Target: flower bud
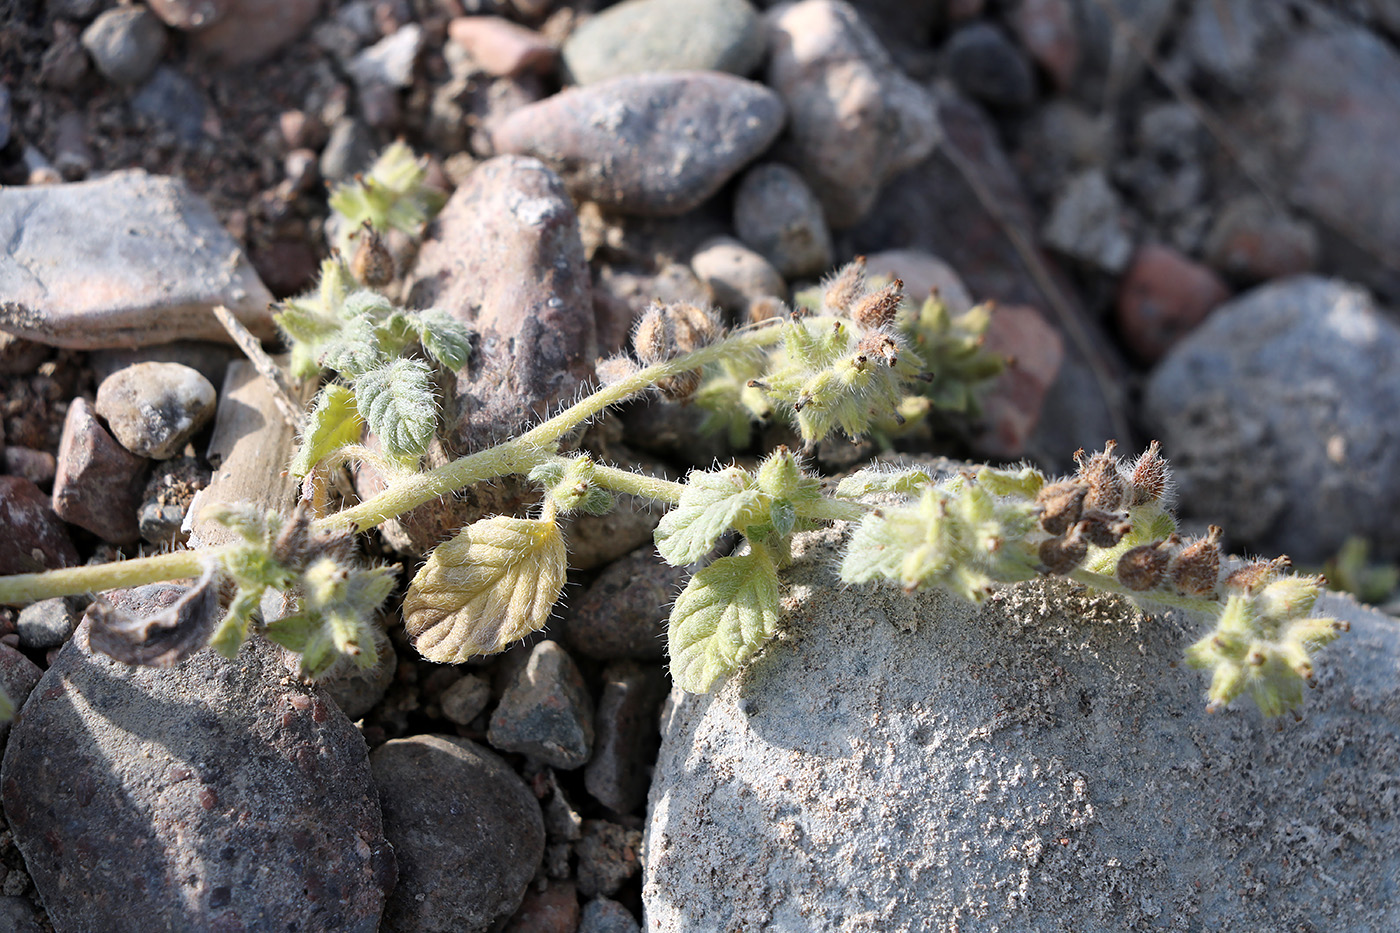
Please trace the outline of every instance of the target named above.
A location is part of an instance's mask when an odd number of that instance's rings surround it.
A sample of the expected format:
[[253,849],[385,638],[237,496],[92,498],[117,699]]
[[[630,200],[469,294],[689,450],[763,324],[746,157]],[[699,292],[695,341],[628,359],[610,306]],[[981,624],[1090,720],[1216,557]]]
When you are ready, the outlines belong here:
[[1171,562],[1171,552],[1162,546],[1165,541],[1155,541],[1151,544],[1144,544],[1124,552],[1122,557],[1118,558],[1117,580],[1129,589],[1140,593],[1151,589],[1155,589],[1167,572],[1167,564]]
[[1187,545],[1178,552],[1172,562],[1170,573],[1173,585],[1180,592],[1187,595],[1204,595],[1214,592],[1219,581],[1221,554],[1219,544],[1224,531],[1219,526],[1211,525],[1205,538],[1198,539]]
[[350,264],[350,271],[359,282],[369,287],[378,288],[385,286],[393,280],[395,272],[394,258],[367,219],[357,236],[358,243]]
[[1121,508],[1127,486],[1120,472],[1117,458],[1112,455],[1117,445],[1111,440],[1106,443],[1104,450],[1081,462],[1078,477],[1089,489],[1083,504],[1086,509],[1095,509],[1106,512],[1116,512]]
[[1041,562],[1049,573],[1059,575],[1067,574],[1080,565],[1087,555],[1088,543],[1080,536],[1077,525],[1068,535],[1047,539],[1039,544],[1038,555]]
[[1088,542],[1098,547],[1109,548],[1116,546],[1119,542],[1132,528],[1131,522],[1127,521],[1122,513],[1109,513],[1096,510],[1085,511],[1081,520],[1076,527]]
[[846,315],[865,290],[865,275],[866,261],[864,256],[859,256],[839,270],[826,284],[823,300],[825,310],[838,315]]
[[876,330],[893,324],[903,298],[903,282],[896,278],[893,282],[859,299],[850,312],[850,318],[866,330]]
[[857,366],[861,366],[869,359],[878,359],[893,368],[898,362],[899,356],[899,345],[896,339],[888,333],[880,332],[871,332],[862,337],[857,343],[854,360]]
[[695,305],[687,303],[678,303],[666,307],[665,313],[671,319],[676,348],[682,352],[691,352],[713,343],[721,334],[721,328],[717,316],[713,311],[702,309]]
[[1080,519],[1083,509],[1083,504],[1088,490],[1084,484],[1073,481],[1062,481],[1042,487],[1036,497],[1036,503],[1041,509],[1040,525],[1047,533],[1058,536],[1063,534]]
[[652,365],[662,362],[676,355],[677,349],[673,323],[661,302],[652,302],[644,311],[633,332],[632,343],[638,359],[645,365]]
[[1154,439],[1145,451],[1135,462],[1129,481],[1129,506],[1139,506],[1162,500],[1170,488],[1170,473],[1168,463],[1160,454],[1160,444]]

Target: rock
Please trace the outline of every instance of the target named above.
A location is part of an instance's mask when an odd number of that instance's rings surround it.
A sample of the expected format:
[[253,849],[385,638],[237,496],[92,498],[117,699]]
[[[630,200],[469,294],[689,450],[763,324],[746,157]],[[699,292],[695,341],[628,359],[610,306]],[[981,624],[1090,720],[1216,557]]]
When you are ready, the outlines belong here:
[[[39,924],[34,911],[26,897],[15,895],[13,896],[0,896],[0,926],[12,933],[42,933],[43,928]],[[0,730],[8,729],[8,723],[4,723]]]
[[213,385],[221,385],[230,363],[244,359],[243,353],[233,344],[204,341],[179,341],[165,344],[156,344],[135,348],[113,348],[93,350],[87,357],[95,381],[99,384],[117,371],[136,364],[148,362],[177,363],[193,368]]
[[[657,503],[627,495],[619,495],[613,510],[598,517],[577,512],[560,522],[569,548],[569,567],[578,571],[591,571],[610,564],[651,541],[655,529],[667,509]],[[649,458],[637,456],[624,458],[631,469],[639,469],[652,475],[675,479],[675,472],[661,466],[658,462]]]
[[1400,375],[1393,364],[1400,356],[1400,328],[1376,309],[1368,294],[1336,280],[1299,276],[1260,286],[1217,308],[1203,324],[1176,346],[1151,374],[1144,398],[1146,415],[1173,466],[1184,512],[1223,524],[1233,547],[1250,546],[1317,564],[1334,554],[1351,535],[1366,537],[1386,560],[1400,555],[1400,531],[1390,517],[1400,505],[1400,433],[1385,428],[1400,399]]
[[131,99],[133,109],[172,130],[179,139],[188,146],[197,145],[203,136],[206,118],[210,105],[203,91],[185,75],[170,66],[160,66]]
[[820,203],[799,172],[781,163],[763,163],[748,170],[741,179],[734,197],[734,226],[739,239],[767,258],[782,275],[790,279],[818,276],[830,267],[832,260],[832,243]]
[[192,193],[181,180],[132,170],[116,172],[97,180],[54,186],[0,188],[0,240],[16,245],[0,272],[0,329],[51,345],[85,349],[118,346],[137,346],[183,339],[230,340],[209,309],[223,303],[256,335],[269,340],[275,333],[269,309],[272,298],[203,199]]
[[504,933],[577,933],[580,912],[575,884],[570,880],[546,882],[542,890],[534,887],[528,890],[520,907],[504,929]]
[[1138,249],[1121,282],[1116,306],[1117,320],[1123,340],[1138,357],[1150,363],[1156,361],[1200,323],[1213,309],[1229,297],[1229,290],[1211,270],[1189,259],[1170,247],[1149,243]]
[[[43,671],[20,652],[8,644],[0,643],[0,688],[18,711],[42,676]],[[4,748],[12,723],[11,719],[0,720],[0,749]],[[0,912],[0,919],[4,919],[4,914]]]
[[[777,639],[744,671],[707,697],[675,694],[663,720],[663,744],[651,795],[643,898],[649,932],[757,928],[813,931],[966,929],[1114,931],[1151,928],[1172,917],[1225,933],[1303,927],[1361,931],[1395,926],[1400,912],[1385,892],[1396,875],[1400,801],[1373,793],[1400,764],[1400,693],[1394,674],[1400,653],[1397,624],[1338,595],[1324,596],[1319,612],[1350,619],[1353,631],[1325,651],[1300,724],[1267,722],[1248,702],[1223,715],[1205,713],[1205,677],[1181,663],[1183,649],[1200,635],[1195,626],[1146,621],[1121,601],[1077,592],[1073,584],[1038,580],[1003,590],[978,609],[936,590],[909,596],[889,587],[843,587],[832,572],[840,529],[798,535],[785,590],[791,600]],[[1332,879],[1321,894],[1318,871]]]
[[360,51],[348,65],[347,71],[362,88],[377,86],[395,88],[407,88],[413,83],[414,66],[424,41],[423,28],[415,23],[408,23],[373,45]]
[[1400,36],[1400,3],[1395,0],[1366,0],[1366,4],[1382,29],[1386,30],[1392,37]]
[[37,601],[23,608],[19,613],[16,624],[20,648],[27,650],[43,650],[60,647],[70,638],[77,627],[82,608],[78,600],[71,597],[59,597]]
[[[375,931],[394,872],[394,854],[385,842],[362,737],[320,692],[287,679],[278,648],[255,637],[231,663],[207,648],[172,669],[129,667],[90,651],[86,621],[57,656],[22,712],[6,751],[2,778],[6,815],[49,916],[58,930],[242,929],[246,930]],[[117,606],[136,613],[158,610],[185,592],[180,586],[158,585],[112,595]],[[54,742],[54,735],[83,735],[83,742]]]
[[720,189],[738,170],[768,148],[782,127],[785,109],[776,95],[761,85],[722,73],[685,71],[629,75],[585,87],[570,89],[519,109],[495,124],[491,136],[496,152],[534,155],[558,170],[576,198],[595,201],[607,209],[648,216],[674,216],[693,209]]
[[647,544],[608,566],[571,605],[564,615],[562,636],[573,650],[587,657],[603,660],[659,660],[664,656],[666,624],[670,606],[687,576],[684,569],[671,567],[658,557],[653,546]]
[[643,840],[641,832],[606,820],[584,820],[581,837],[574,846],[578,861],[578,890],[585,897],[616,894],[623,884],[641,870],[640,855]]
[[36,371],[52,352],[51,348],[41,343],[27,340],[4,331],[0,331],[0,375],[28,375]]
[[368,170],[373,164],[377,149],[373,133],[365,123],[350,117],[342,117],[333,124],[329,132],[329,138],[321,154],[319,165],[320,174],[328,181],[347,181],[357,173]]
[[185,445],[213,416],[217,400],[214,388],[197,370],[177,363],[144,362],[116,371],[98,386],[95,409],[108,423],[113,433],[123,446],[139,456],[162,460],[177,456]]
[[641,928],[632,914],[621,904],[608,898],[600,896],[590,901],[583,908],[578,933],[641,933]]
[[[409,307],[441,307],[472,326],[479,338],[471,364],[446,395],[444,418],[447,448],[435,440],[426,460],[430,468],[447,462],[454,456],[500,443],[565,400],[572,400],[580,385],[591,379],[596,350],[590,278],[572,204],[558,177],[535,159],[501,156],[480,165],[456,191],[431,226],[406,285]],[[428,503],[381,527],[395,548],[419,554],[456,533],[461,526],[484,515],[509,512],[535,499],[538,490],[516,479],[467,489],[456,497]],[[365,498],[385,487],[373,469],[361,468],[356,486]]]
[[866,257],[866,268],[868,277],[881,276],[904,281],[904,294],[916,306],[931,294],[936,293],[953,314],[962,313],[973,307],[975,303],[961,279],[951,266],[934,256],[919,250],[909,249],[894,249],[871,254]]
[[1245,90],[1260,65],[1267,43],[1281,33],[1287,23],[1286,11],[1276,4],[1254,0],[1192,0],[1189,13],[1182,28],[1180,47],[1199,75],[1209,84],[1239,92]]
[[624,75],[673,70],[720,71],[743,77],[753,73],[764,55],[764,33],[756,11],[747,0],[625,0],[584,21],[570,36],[562,48],[563,62],[571,80],[584,86]]
[[631,662],[616,662],[605,668],[602,677],[603,689],[595,718],[596,738],[592,757],[584,772],[585,787],[594,798],[617,814],[627,814],[641,809],[645,803],[650,781],[649,767],[654,757],[659,738],[657,723],[660,706],[667,690],[668,680],[660,666],[644,666]]
[[27,479],[14,476],[0,476],[0,512],[6,531],[0,538],[0,574],[28,573],[75,565],[78,561],[78,555],[64,526],[53,511],[50,498]]
[[1110,274],[1118,274],[1124,270],[1133,252],[1133,245],[1120,199],[1100,170],[1090,169],[1073,177],[1064,185],[1042,229],[1042,237],[1047,245],[1066,256],[1088,263]]
[[466,674],[456,681],[443,692],[440,698],[440,703],[444,717],[455,724],[468,725],[485,710],[491,698],[490,683],[483,678],[472,674]]
[[150,8],[164,23],[173,28],[188,31],[194,31],[211,26],[227,15],[228,11],[234,0],[148,0]]
[[630,347],[633,328],[648,306],[656,301],[668,304],[682,302],[708,308],[717,298],[687,265],[660,256],[657,265],[619,266],[608,263],[596,264],[593,291],[600,352],[614,353]]
[[498,16],[464,16],[453,19],[449,25],[449,37],[468,53],[475,64],[488,74],[499,77],[513,77],[528,71],[546,73],[553,70],[557,57],[557,50],[539,33]]
[[139,84],[152,74],[164,55],[167,45],[166,31],[160,21],[143,5],[109,9],[100,14],[82,33],[82,43],[99,71],[110,81],[118,85],[131,86]]
[[12,108],[11,104],[10,93],[7,86],[0,84],[0,150],[8,145],[11,134]]
[[355,666],[324,682],[323,686],[327,694],[350,720],[355,721],[362,719],[383,699],[395,676],[398,664],[398,656],[390,640],[386,637],[381,643],[375,665],[366,671]]
[[1249,283],[1307,273],[1316,268],[1320,244],[1316,231],[1306,221],[1276,212],[1262,196],[1246,195],[1227,202],[1218,215],[1205,243],[1205,255],[1210,265],[1222,273]]
[[978,21],[957,30],[949,40],[945,48],[948,75],[959,88],[970,97],[995,109],[1008,110],[1021,110],[1033,103],[1035,98],[1035,78],[1028,60],[999,28],[985,21]]
[[581,674],[567,652],[554,641],[541,641],[534,646],[525,667],[520,670],[507,688],[491,718],[488,737],[493,746],[504,751],[519,752],[561,769],[575,769],[589,760],[594,740],[594,708]]
[[838,0],[804,0],[800,3],[776,8],[767,15],[770,57],[767,82],[780,94],[789,111],[789,134],[783,155],[803,173],[824,208],[828,223],[834,228],[851,227],[869,211],[885,183],[897,173],[918,163],[933,151],[938,131],[928,93],[895,68],[883,46],[850,5]]
[[1043,409],[1056,384],[1066,355],[1063,340],[1035,307],[1022,305],[999,305],[994,307],[983,347],[1007,359],[1009,364],[980,400],[983,428],[974,441],[979,453],[985,456],[1007,460],[1026,456],[1033,444]]
[[1080,48],[1080,67],[1077,74],[1076,97],[1099,105],[1104,100],[1115,100],[1138,81],[1147,65],[1130,44],[1124,30],[1115,25],[1116,19],[1133,30],[1147,47],[1155,49],[1173,20],[1179,0],[1108,0],[1112,15],[1104,8],[1104,0],[1073,0]]
[[385,833],[393,844],[400,868],[400,881],[387,906],[384,930],[388,933],[482,933],[515,912],[543,855],[544,831],[539,806],[525,783],[497,756],[469,740],[450,736],[422,735],[387,742],[372,753],[371,762],[384,812]]
[[81,43],[74,27],[60,20],[54,23],[54,34],[51,42],[44,52],[40,63],[39,84],[58,90],[71,91],[77,89],[87,76],[90,60]]
[[[1400,186],[1400,167],[1388,154],[1400,146],[1400,111],[1392,105],[1400,96],[1400,53],[1376,35],[1361,28],[1337,25],[1324,32],[1297,29],[1280,50],[1270,52],[1264,71],[1246,99],[1249,103],[1221,114],[1225,121],[1249,127],[1264,125],[1259,148],[1272,157],[1271,173],[1287,201],[1325,224],[1324,266],[1390,294],[1400,294],[1400,274],[1395,257],[1400,256],[1400,212],[1391,198],[1376,196]],[[1372,245],[1364,254],[1349,242],[1356,240]],[[1377,252],[1390,257],[1388,263],[1366,254]]]
[[1048,73],[1057,91],[1066,92],[1072,85],[1080,57],[1079,41],[1075,22],[1073,0],[1022,0],[1012,12],[1009,23],[1019,41],[1034,61]]
[[226,12],[220,21],[191,35],[188,42],[200,56],[210,59],[216,66],[228,68],[259,63],[300,36],[316,17],[322,5],[321,0],[229,0]]
[[709,287],[719,305],[736,320],[744,320],[751,302],[771,297],[786,300],[788,296],[787,286],[781,274],[760,254],[734,239],[727,237],[719,237],[705,242],[690,260],[691,267],[697,277]]
[[4,473],[25,478],[37,486],[49,486],[55,477],[56,469],[56,461],[53,455],[47,452],[19,446],[5,446],[3,455]]
[[63,421],[63,436],[59,443],[53,490],[53,508],[58,517],[82,528],[113,544],[134,544],[140,537],[136,515],[141,503],[141,492],[146,483],[146,460],[123,449],[102,426],[87,399],[74,398]]

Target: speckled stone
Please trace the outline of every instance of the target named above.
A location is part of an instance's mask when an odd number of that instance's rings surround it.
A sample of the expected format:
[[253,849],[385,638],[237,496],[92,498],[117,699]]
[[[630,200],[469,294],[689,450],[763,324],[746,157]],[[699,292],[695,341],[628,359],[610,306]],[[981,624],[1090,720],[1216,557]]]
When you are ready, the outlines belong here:
[[581,674],[572,659],[557,642],[542,641],[534,646],[524,667],[519,670],[505,691],[491,719],[488,735],[490,743],[498,749],[526,754],[547,764],[563,769],[578,768],[589,760],[594,740],[594,707]]
[[[385,841],[363,738],[321,693],[287,678],[279,649],[255,637],[232,663],[206,649],[171,669],[131,668],[89,651],[85,622],[32,693],[11,735],[0,775],[5,811],[32,878],[57,929],[111,931],[202,930],[375,932],[394,873],[394,854]],[[128,612],[152,612],[183,592],[179,587],[156,585],[109,597]],[[82,735],[82,742],[54,742],[56,735]]]
[[585,770],[585,787],[594,798],[617,814],[631,813],[643,808],[650,783],[649,767],[659,743],[658,713],[669,682],[660,666],[646,666],[630,662],[619,662],[607,666],[602,675],[603,689],[595,717],[596,738],[593,755]]
[[757,67],[764,53],[764,33],[756,11],[746,0],[624,0],[591,17],[572,33],[562,49],[563,60],[570,77],[576,84],[586,85],[627,74],[667,70],[711,70],[747,76]]
[[82,34],[82,44],[103,76],[115,84],[129,86],[141,83],[155,70],[167,48],[166,30],[160,21],[145,6],[126,6],[109,9],[100,14]]
[[64,524],[53,511],[50,498],[29,480],[14,476],[0,476],[0,516],[6,532],[0,536],[0,574],[27,573],[75,565],[78,561],[78,556]]
[[819,276],[832,264],[833,251],[831,237],[820,203],[798,171],[780,163],[764,163],[749,169],[740,181],[734,197],[734,226],[739,239],[767,258],[782,275],[790,279]]
[[658,660],[664,656],[666,623],[671,605],[687,577],[684,568],[671,567],[657,556],[654,546],[648,544],[607,566],[582,594],[572,601],[561,626],[563,637],[573,650],[587,657],[609,660],[621,659]]
[[95,407],[98,414],[105,418],[118,441],[128,450],[139,456],[162,460],[174,458],[184,446],[213,416],[217,400],[215,388],[196,370],[178,363],[145,362],[117,371],[98,386]]
[[[0,643],[0,688],[14,705],[16,710],[20,709],[30,693],[43,675],[43,671],[23,654],[8,644]],[[0,749],[3,749],[12,725],[12,720],[0,721]]]

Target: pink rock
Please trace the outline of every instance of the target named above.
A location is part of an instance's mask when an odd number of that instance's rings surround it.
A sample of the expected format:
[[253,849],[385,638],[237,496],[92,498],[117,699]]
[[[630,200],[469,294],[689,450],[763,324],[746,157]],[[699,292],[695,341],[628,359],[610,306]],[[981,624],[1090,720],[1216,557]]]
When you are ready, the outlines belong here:
[[1014,458],[1022,455],[1029,439],[1037,425],[1045,398],[1057,376],[1064,358],[1063,342],[1059,334],[1034,307],[1021,304],[994,307],[986,336],[985,348],[1008,358],[1009,365],[981,402],[986,428],[976,442],[979,451],[993,457]]
[[1068,0],[1023,0],[1011,15],[1011,26],[1021,44],[1036,62],[1049,73],[1057,89],[1063,92],[1070,87],[1079,63],[1080,51],[1074,16],[1073,4]]
[[37,572],[53,568],[71,566],[78,562],[78,556],[66,529],[53,510],[48,496],[26,478],[0,475],[0,526],[5,530],[0,536],[0,574]]
[[1193,329],[1212,310],[1229,296],[1229,289],[1210,268],[1192,261],[1169,246],[1150,244],[1142,247],[1135,254],[1121,282],[1116,307],[1116,315],[1124,343],[1145,362],[1154,362],[1162,357],[1168,349]]
[[1260,196],[1246,196],[1230,202],[1222,209],[1206,242],[1205,257],[1211,266],[1222,273],[1250,283],[1308,273],[1314,269],[1318,261],[1319,243],[1316,231],[1303,220],[1279,214]]
[[216,24],[193,34],[189,42],[198,53],[224,67],[253,64],[263,60],[301,35],[319,13],[322,0],[229,0],[226,11]]
[[935,256],[923,251],[910,249],[895,249],[872,254],[866,257],[867,274],[898,278],[904,282],[904,295],[917,307],[935,291],[953,313],[961,313],[971,308],[974,303],[964,283],[953,268]]
[[139,540],[138,515],[147,461],[125,450],[98,422],[92,406],[85,398],[75,398],[68,411],[60,444],[52,500],[55,513],[64,520],[84,528],[113,544],[129,544]]
[[466,16],[453,19],[449,25],[449,37],[469,53],[476,64],[492,76],[513,77],[526,71],[547,72],[553,68],[557,57],[557,50],[539,33],[498,16]]

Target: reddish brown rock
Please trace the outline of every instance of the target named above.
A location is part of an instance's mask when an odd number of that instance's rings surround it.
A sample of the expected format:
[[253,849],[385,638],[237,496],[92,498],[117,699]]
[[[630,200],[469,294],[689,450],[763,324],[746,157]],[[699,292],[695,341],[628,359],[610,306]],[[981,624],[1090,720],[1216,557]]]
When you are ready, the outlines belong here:
[[548,881],[542,890],[533,887],[528,890],[520,907],[505,928],[505,933],[577,933],[580,915],[576,886],[573,881],[561,881]]
[[13,476],[0,476],[0,526],[6,530],[0,536],[0,574],[27,573],[75,565],[79,557],[65,527],[53,511],[49,497],[27,479]]
[[1168,245],[1148,244],[1137,251],[1122,279],[1116,305],[1116,315],[1123,341],[1143,362],[1155,362],[1229,296],[1229,289],[1209,268],[1187,258]]
[[722,73],[677,71],[629,75],[585,87],[572,88],[516,111],[494,126],[492,140],[497,152],[535,155],[557,169],[575,196],[623,213],[653,216],[671,216],[685,213],[708,199],[745,165],[767,149],[783,126],[785,110],[777,95],[760,84]]
[[1009,365],[981,402],[987,427],[975,442],[984,455],[1009,459],[1022,456],[1038,424],[1042,407],[1058,375],[1065,355],[1063,342],[1059,334],[1033,306],[1006,305],[994,308],[986,336],[985,349],[1008,358]]
[[139,539],[138,516],[147,464],[146,460],[127,451],[100,425],[90,403],[81,397],[74,400],[67,413],[59,449],[52,502],[55,513],[64,520],[86,529],[112,544],[131,544]]
[[202,29],[190,37],[190,44],[198,53],[222,67],[254,64],[265,59],[300,35],[316,17],[321,7],[321,0],[228,0],[224,15],[211,27]]
[[487,73],[499,77],[513,77],[528,71],[545,72],[552,70],[557,59],[557,50],[539,33],[498,16],[466,16],[453,19],[449,25],[449,37],[470,54],[474,63]]
[[1260,196],[1246,196],[1227,203],[1220,212],[1206,241],[1205,254],[1210,265],[1221,273],[1251,284],[1270,279],[1308,273],[1317,266],[1320,241],[1313,227],[1303,220],[1278,213]]

